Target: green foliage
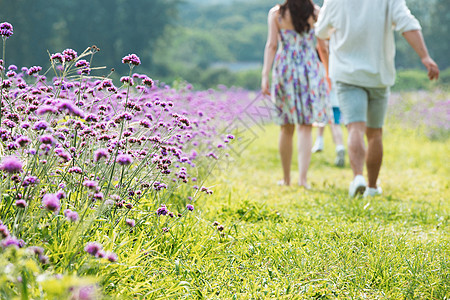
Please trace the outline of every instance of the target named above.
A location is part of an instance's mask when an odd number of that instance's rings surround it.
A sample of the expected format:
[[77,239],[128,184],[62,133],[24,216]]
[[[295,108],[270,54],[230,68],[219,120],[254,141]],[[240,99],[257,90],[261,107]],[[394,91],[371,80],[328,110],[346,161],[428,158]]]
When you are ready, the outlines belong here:
[[445,88],[446,86],[447,90],[450,86],[450,68],[448,68],[442,71],[441,72],[439,76],[439,81],[440,85]]
[[241,71],[236,73],[236,81],[233,85],[245,87],[247,89],[257,91],[255,90],[260,90],[261,86],[261,72],[260,68],[255,70]]
[[432,90],[436,88],[436,87],[447,88],[450,81],[450,68],[441,71],[440,76],[438,81],[429,81],[426,70],[419,70],[415,69],[407,70],[399,70],[397,73],[395,85],[392,88],[393,91],[407,91],[428,90]]
[[[69,47],[80,52],[94,44],[99,46],[102,50],[96,58],[99,65],[122,69],[119,58],[129,53],[137,53],[142,59],[142,68],[153,76],[171,82],[178,78],[182,78],[200,87],[206,88],[215,87],[219,82],[202,78],[201,74],[220,72],[225,81],[219,83],[242,86],[253,89],[260,89],[256,77],[237,80],[242,75],[208,70],[218,62],[238,62],[243,61],[262,62],[264,47],[267,36],[267,13],[272,6],[283,1],[264,0],[240,1],[205,1],[201,2],[172,0],[137,0],[130,3],[120,0],[115,0],[106,6],[99,0],[64,1],[22,0],[12,1],[0,0],[0,19],[12,23],[16,33],[8,42],[7,61],[22,66],[41,65],[48,66],[47,51],[53,53]],[[417,0],[407,0],[408,6],[421,23],[425,39],[432,56],[443,70],[450,66],[447,52],[450,3],[444,0],[423,1]],[[417,55],[400,35],[397,35],[397,47],[396,64],[399,69],[414,69],[422,67]],[[405,89],[411,89],[413,78],[408,78],[406,84],[399,79],[398,86],[406,85]],[[418,88],[427,88],[419,83]],[[317,4],[321,5],[323,1],[317,0]],[[37,50],[33,45],[40,45]]]
[[425,90],[429,89],[431,84],[427,76],[426,71],[420,70],[402,70],[397,73],[395,85],[392,88],[393,91],[406,91],[421,90]]
[[[260,85],[260,70],[253,70],[234,72],[227,72],[223,70],[209,70],[217,62],[262,62],[264,47],[267,35],[267,12],[276,2],[264,0],[255,1],[236,1],[232,4],[227,2],[217,3],[188,4],[183,5],[180,12],[180,27],[175,30],[178,34],[164,36],[165,44],[155,54],[157,65],[155,72],[167,77],[169,82],[179,76],[201,88],[207,88],[214,87],[220,84],[241,86],[253,90],[258,90]],[[448,14],[442,13],[447,11],[441,0],[434,0],[430,3],[416,0],[410,0],[406,2],[415,16],[420,20],[430,52],[441,68],[445,70],[449,65],[448,55],[439,50],[447,44],[440,42],[445,36]],[[414,51],[401,36],[397,35],[397,47],[396,64],[399,70],[407,70],[423,68],[419,59]],[[398,91],[424,89],[429,89],[435,86],[423,77],[423,71],[420,76],[412,71],[400,71],[394,90]],[[208,37],[208,45],[198,40],[199,50],[191,51],[198,48],[192,45],[196,43],[198,39],[190,36],[189,32],[195,32],[195,36],[201,36]],[[215,79],[219,74],[224,81],[218,83]],[[206,74],[210,73],[216,74],[209,80]],[[316,1],[320,6],[322,1]],[[205,73],[205,77],[200,76]]]
[[[114,249],[119,255],[117,264],[79,255],[71,262],[73,272],[80,276],[96,274],[99,283],[106,295],[114,299],[414,299],[446,299],[450,297],[450,205],[448,201],[450,168],[445,162],[449,152],[449,144],[443,140],[430,141],[419,129],[406,127],[391,115],[384,131],[385,153],[380,179],[385,194],[369,199],[347,198],[347,186],[353,175],[347,162],[344,169],[334,167],[334,150],[330,130],[325,129],[325,150],[313,155],[309,175],[312,190],[295,187],[278,187],[275,182],[282,175],[276,140],[280,129],[273,125],[252,128],[240,133],[237,144],[248,135],[257,137],[242,154],[232,156],[235,163],[209,177],[205,185],[213,187],[214,193],[196,201],[196,210],[178,219],[167,216],[151,217],[154,199],[143,199],[139,211],[131,211],[138,223],[132,230],[122,222],[115,224],[100,218],[88,233],[95,239],[105,241],[105,250]],[[69,239],[72,231],[62,227],[59,234],[47,247],[54,267],[40,267],[32,253],[22,249],[9,248],[0,251],[0,290],[2,298],[11,299],[24,295],[18,276],[26,277],[28,298],[38,298],[67,291],[68,286],[81,286],[86,282],[74,276],[64,275],[63,279],[55,279],[53,273],[64,273],[69,262],[63,254],[70,250]],[[170,199],[169,210],[176,212],[184,208],[186,191],[181,189],[161,196]],[[295,166],[297,162],[294,154],[292,178],[297,178]],[[403,94],[404,102],[414,102],[409,94]],[[435,97],[435,95],[418,94],[419,98]],[[171,228],[167,233],[160,230],[169,224]],[[34,220],[26,220],[25,227]]]
[[45,67],[49,66],[47,50],[52,54],[66,48],[72,48],[80,52],[93,45],[97,45],[102,51],[96,60],[99,65],[122,70],[120,58],[130,53],[137,53],[141,58],[145,68],[151,67],[152,50],[154,50],[155,41],[162,35],[167,25],[174,23],[179,0],[135,0],[131,1],[113,0],[106,5],[104,1],[94,0],[81,0],[77,1],[65,0],[0,0],[0,20],[10,22],[14,27],[15,36],[9,40],[8,62],[22,66],[29,66],[37,64]]
[[77,299],[81,288],[91,288],[92,290],[89,295],[94,296],[99,294],[95,287],[97,281],[93,278],[82,278],[72,275],[62,275],[56,276],[50,272],[42,268],[40,263],[36,260],[36,254],[32,251],[28,249],[19,249],[15,247],[9,247],[4,251],[0,251],[0,299],[67,299],[71,297]]

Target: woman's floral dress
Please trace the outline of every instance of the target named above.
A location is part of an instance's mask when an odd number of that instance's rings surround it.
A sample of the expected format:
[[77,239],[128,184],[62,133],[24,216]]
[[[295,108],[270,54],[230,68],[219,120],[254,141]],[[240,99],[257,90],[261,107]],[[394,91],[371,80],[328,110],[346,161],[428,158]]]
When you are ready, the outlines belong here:
[[279,31],[281,37],[274,63],[272,73],[272,83],[271,92],[276,111],[275,122],[280,125],[291,124],[308,124],[319,123],[324,124],[333,122],[333,115],[328,95],[328,84],[325,78],[325,70],[317,55],[315,44],[314,30],[300,34],[294,30],[284,29]]

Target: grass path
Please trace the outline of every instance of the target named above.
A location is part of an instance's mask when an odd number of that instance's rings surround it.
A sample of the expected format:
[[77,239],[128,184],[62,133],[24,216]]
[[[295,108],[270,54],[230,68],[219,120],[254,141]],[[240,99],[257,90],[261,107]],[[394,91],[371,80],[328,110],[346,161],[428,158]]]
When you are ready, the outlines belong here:
[[[384,192],[383,196],[370,199],[351,199],[347,197],[347,188],[352,176],[347,162],[345,169],[334,168],[334,149],[328,128],[325,132],[325,152],[313,155],[309,174],[312,190],[308,191],[298,187],[280,187],[275,184],[282,174],[277,150],[278,128],[270,125],[257,134],[258,138],[236,159],[236,163],[212,177],[208,183],[214,186],[214,194],[200,199],[196,206],[196,215],[192,215],[188,221],[175,228],[168,242],[179,245],[179,250],[166,255],[167,263],[159,280],[171,283],[163,297],[183,295],[187,298],[232,299],[448,299],[450,295],[450,230],[449,226],[450,198],[448,153],[450,144],[444,141],[431,142],[414,132],[392,127],[385,130],[385,157],[380,179]],[[292,176],[294,183],[298,177],[294,160]],[[213,221],[223,226],[224,230],[219,232]]]

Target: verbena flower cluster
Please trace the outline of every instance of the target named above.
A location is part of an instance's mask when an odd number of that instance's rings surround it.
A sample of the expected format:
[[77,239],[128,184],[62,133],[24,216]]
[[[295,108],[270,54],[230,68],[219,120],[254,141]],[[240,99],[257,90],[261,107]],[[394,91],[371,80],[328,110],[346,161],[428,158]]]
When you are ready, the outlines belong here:
[[[122,58],[122,63],[130,65],[130,73],[117,82],[109,78],[93,76],[92,57],[99,49],[91,47],[79,54],[71,48],[50,55],[51,67],[45,71],[41,66],[19,67],[1,61],[0,106],[0,224],[0,242],[3,250],[10,247],[23,248],[27,245],[39,245],[32,249],[42,264],[61,260],[60,253],[67,255],[68,268],[75,268],[73,261],[82,257],[114,264],[121,255],[115,251],[116,244],[106,238],[110,233],[130,235],[140,231],[162,233],[170,231],[172,221],[179,220],[185,213],[194,211],[194,204],[200,194],[209,195],[213,191],[202,184],[211,167],[231,150],[228,146],[234,138],[232,122],[250,101],[247,92],[221,87],[221,90],[195,91],[188,83],[176,89],[153,80],[147,75],[131,72],[141,63],[138,55],[130,54]],[[180,212],[170,204],[175,192],[185,201]],[[2,23],[0,27],[2,38],[10,37],[14,31],[9,23]],[[66,247],[51,254],[46,249]],[[154,218],[154,225],[149,225],[148,218]],[[106,229],[96,226],[103,221]]]
[[405,126],[422,131],[429,139],[446,139],[450,138],[450,100],[448,97],[448,91],[437,89],[432,92],[422,91],[417,91],[413,93],[401,93],[403,94],[394,93],[389,101],[389,105],[388,116],[391,122],[398,122]]
[[7,38],[13,35],[13,27],[10,23],[6,22],[2,22],[4,23],[0,23],[0,35],[5,38]]

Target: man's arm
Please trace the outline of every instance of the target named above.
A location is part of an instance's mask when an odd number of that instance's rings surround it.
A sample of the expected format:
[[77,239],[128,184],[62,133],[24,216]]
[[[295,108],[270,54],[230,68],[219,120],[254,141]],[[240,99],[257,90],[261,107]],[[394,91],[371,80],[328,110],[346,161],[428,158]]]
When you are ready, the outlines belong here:
[[423,38],[421,30],[412,30],[403,32],[403,36],[419,56],[423,64],[428,71],[428,76],[430,80],[438,79],[439,75],[439,70],[438,66],[434,61],[429,55],[426,45]]

